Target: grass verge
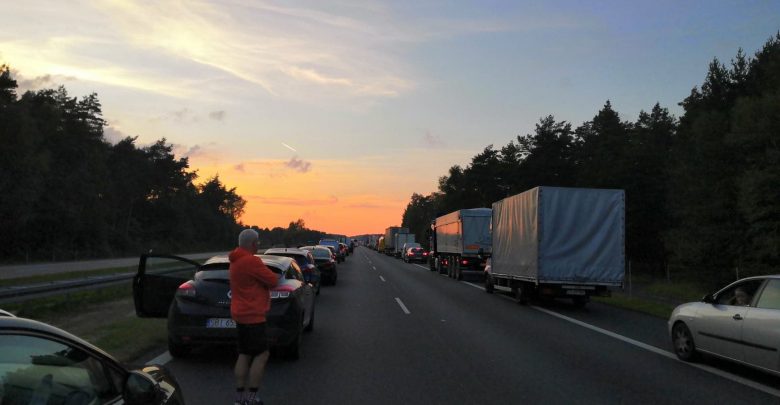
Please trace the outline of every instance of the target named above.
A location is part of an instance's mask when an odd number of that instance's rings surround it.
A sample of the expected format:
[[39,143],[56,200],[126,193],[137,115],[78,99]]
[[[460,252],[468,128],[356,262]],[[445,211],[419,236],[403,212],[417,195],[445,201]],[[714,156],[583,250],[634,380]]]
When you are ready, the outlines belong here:
[[97,276],[111,275],[125,273],[133,272],[137,271],[138,265],[131,266],[115,267],[110,268],[78,271],[64,273],[50,274],[17,278],[0,280],[0,287],[5,287],[25,285],[42,284],[56,281],[60,281]]
[[19,316],[34,319],[47,319],[57,315],[76,313],[94,305],[101,304],[132,296],[132,285],[129,282],[119,285],[96,289],[72,292],[60,295],[38,298],[33,299],[18,303],[5,304],[3,308]]
[[666,319],[668,319],[675,306],[669,304],[656,302],[639,298],[628,297],[624,295],[615,293],[612,297],[592,297],[593,301],[613,306],[631,310],[647,314]]

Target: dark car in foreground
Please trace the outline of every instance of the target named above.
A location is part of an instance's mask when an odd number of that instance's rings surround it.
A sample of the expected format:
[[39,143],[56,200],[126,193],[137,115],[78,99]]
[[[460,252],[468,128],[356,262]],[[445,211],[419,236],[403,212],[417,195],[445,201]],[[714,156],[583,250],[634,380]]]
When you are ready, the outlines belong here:
[[[175,256],[150,254],[141,256],[138,271],[133,281],[133,291],[136,313],[139,317],[168,317],[168,346],[170,354],[175,357],[185,357],[195,345],[234,344],[237,336],[235,323],[230,315],[231,293],[229,279],[229,261],[227,256],[214,256],[201,265],[191,260]],[[257,254],[270,270],[279,275],[279,283],[270,293],[272,306],[266,317],[266,331],[269,347],[290,359],[298,359],[303,331],[312,331],[314,324],[314,291],[310,283],[305,281],[302,271],[292,258]]]
[[3,315],[0,319],[0,399],[3,405],[27,404],[56,404],[75,405],[100,404],[167,405],[184,405],[183,395],[175,378],[162,366],[148,366],[134,370],[128,370],[111,356],[95,346],[69,333],[49,325],[32,320]]
[[737,281],[714,293],[706,296],[699,302],[686,303],[679,306],[673,311],[668,322],[668,327],[675,353],[681,360],[690,361],[697,359],[701,353],[712,355],[780,376],[780,304],[780,275],[772,275],[747,278]]
[[337,281],[338,275],[336,261],[332,252],[329,247],[317,245],[319,246],[305,246],[300,249],[310,251],[315,260],[316,265],[320,271],[323,283],[331,285],[335,285]]
[[312,253],[306,250],[295,248],[273,248],[265,250],[264,254],[267,255],[288,257],[294,259],[302,271],[305,280],[313,285],[316,295],[320,295],[321,276],[321,272],[317,265]]

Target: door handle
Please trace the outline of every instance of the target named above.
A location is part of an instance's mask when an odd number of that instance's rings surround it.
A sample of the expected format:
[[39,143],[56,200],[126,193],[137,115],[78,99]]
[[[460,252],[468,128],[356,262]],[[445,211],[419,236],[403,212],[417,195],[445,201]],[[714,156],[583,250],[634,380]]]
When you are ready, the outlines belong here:
[[741,320],[743,319],[741,315],[739,314],[735,314],[733,317],[734,320]]

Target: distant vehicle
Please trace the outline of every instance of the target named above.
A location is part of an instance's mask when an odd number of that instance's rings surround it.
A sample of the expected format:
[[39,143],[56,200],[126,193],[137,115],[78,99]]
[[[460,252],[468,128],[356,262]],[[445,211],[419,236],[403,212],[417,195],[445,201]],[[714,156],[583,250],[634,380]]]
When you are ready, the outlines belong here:
[[273,248],[266,250],[264,254],[269,255],[289,257],[294,259],[303,273],[305,280],[313,285],[316,295],[320,295],[321,277],[321,273],[311,252],[305,250],[294,248]]
[[335,285],[337,281],[337,269],[335,257],[331,250],[332,247],[320,246],[305,246],[300,249],[310,251],[315,260],[315,263],[320,271],[323,283],[331,285]]
[[422,263],[427,262],[428,257],[428,252],[423,249],[424,248],[418,247],[408,247],[405,251],[403,259],[407,263],[409,263],[417,261]]
[[333,251],[336,256],[336,259],[338,263],[345,261],[346,255],[340,248],[340,244],[337,240],[331,239],[321,239],[318,243],[318,245],[328,246],[333,248]]
[[0,379],[2,385],[0,396],[3,404],[116,404],[183,405],[184,401],[181,389],[174,376],[161,366],[146,366],[141,369],[128,369],[108,354],[97,347],[67,332],[44,323],[22,318],[3,316],[0,320]]
[[[231,292],[229,282],[229,260],[227,256],[214,256],[202,264],[176,256],[150,254],[141,256],[138,271],[133,281],[133,291],[136,313],[139,317],[151,317],[168,318],[168,350],[173,357],[182,357],[188,355],[194,345],[234,343],[237,335],[234,322],[230,315]],[[303,331],[312,331],[314,324],[315,301],[313,288],[306,281],[296,261],[288,257],[257,255],[271,271],[279,275],[279,283],[271,292],[271,308],[266,317],[266,330],[269,346],[282,352],[288,359],[298,359]]]
[[350,253],[348,246],[344,243],[339,243],[339,248],[342,253],[343,253],[345,257],[349,255]]
[[397,258],[402,258],[402,255],[405,250],[404,246],[411,243],[415,243],[415,234],[409,233],[400,232],[395,235],[395,239],[393,255]]
[[387,228],[386,228],[384,236],[384,246],[382,252],[388,255],[395,255],[396,251],[396,234],[401,233],[409,233],[408,228],[404,227],[392,226]]
[[422,247],[419,243],[412,241],[408,242],[404,242],[400,250],[401,251],[400,256],[402,260],[406,261],[406,255],[408,251],[409,248],[418,247]]
[[519,303],[526,303],[531,296],[546,298],[571,298],[575,306],[585,306],[592,296],[610,296],[609,287],[622,287],[625,269],[625,194],[622,190],[548,187],[538,187],[496,202],[492,206],[492,256],[490,272],[485,272],[485,290],[490,294],[495,286],[509,287]]
[[472,209],[462,209],[439,217],[432,223],[430,267],[431,271],[437,271],[441,274],[446,274],[451,278],[461,280],[465,277],[473,277],[481,280],[484,275],[485,260],[490,257],[492,248],[491,235],[491,218],[492,210],[488,208],[476,208]]
[[385,251],[385,246],[384,237],[382,236],[383,237],[379,237],[377,241],[377,246],[376,250],[379,252],[384,253]]
[[776,326],[780,325],[780,275],[771,275],[741,279],[712,294],[705,296],[701,302],[688,303],[678,306],[672,313],[668,322],[668,328],[676,355],[682,360],[691,361],[696,359],[701,352],[742,364],[776,375],[780,376],[780,329]]

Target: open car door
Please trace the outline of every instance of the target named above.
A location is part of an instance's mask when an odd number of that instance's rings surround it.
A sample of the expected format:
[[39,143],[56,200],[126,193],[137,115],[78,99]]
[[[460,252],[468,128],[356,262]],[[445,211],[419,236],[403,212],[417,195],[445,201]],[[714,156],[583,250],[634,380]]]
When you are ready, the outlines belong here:
[[133,280],[133,296],[137,317],[157,317],[164,318],[168,316],[170,305],[179,286],[188,280],[192,280],[196,272],[200,269],[201,265],[195,261],[171,255],[144,254],[140,258],[138,270]]

